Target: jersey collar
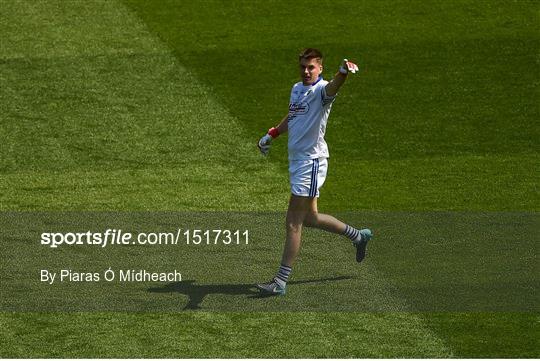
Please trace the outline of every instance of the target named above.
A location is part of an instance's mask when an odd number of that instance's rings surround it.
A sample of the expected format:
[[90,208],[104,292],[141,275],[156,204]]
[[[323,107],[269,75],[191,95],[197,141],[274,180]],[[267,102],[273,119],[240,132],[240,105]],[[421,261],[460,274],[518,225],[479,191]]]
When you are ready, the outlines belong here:
[[316,85],[316,84],[322,80],[323,80],[323,78],[320,74],[318,78],[313,84],[307,85],[305,85],[301,84],[305,87],[311,87]]
[[313,84],[310,85],[312,86],[316,85],[319,81],[323,80],[323,78],[320,74],[318,78]]

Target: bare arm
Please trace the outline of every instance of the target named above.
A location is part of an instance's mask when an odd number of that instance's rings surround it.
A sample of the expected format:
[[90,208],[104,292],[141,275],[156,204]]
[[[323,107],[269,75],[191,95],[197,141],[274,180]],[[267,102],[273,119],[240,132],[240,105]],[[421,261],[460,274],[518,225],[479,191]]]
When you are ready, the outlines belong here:
[[288,130],[288,113],[280,122],[276,127],[279,133],[279,134],[283,134],[287,132]]
[[344,74],[340,72],[337,72],[333,79],[327,84],[325,88],[326,92],[327,95],[331,97],[336,95],[341,87],[345,82],[347,78],[347,74]]
[[341,87],[345,82],[349,73],[350,72],[355,73],[358,69],[357,65],[344,59],[342,64],[339,70],[331,81],[326,85],[325,89],[327,96],[335,96],[338,92]]

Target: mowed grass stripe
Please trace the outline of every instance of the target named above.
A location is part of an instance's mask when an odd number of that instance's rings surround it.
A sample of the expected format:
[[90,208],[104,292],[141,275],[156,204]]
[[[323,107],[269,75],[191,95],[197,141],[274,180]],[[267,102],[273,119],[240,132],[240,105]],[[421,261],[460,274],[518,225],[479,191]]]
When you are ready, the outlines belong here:
[[[74,151],[77,155],[63,147],[61,142],[52,140],[44,146],[46,154],[31,150],[13,153],[15,158],[3,159],[4,163],[15,162],[20,166],[23,158],[32,153],[37,157],[58,157],[57,170],[53,171],[41,169],[12,171],[0,175],[0,210],[56,210],[75,209],[108,210],[216,210],[254,211],[285,210],[289,194],[288,176],[285,168],[262,159],[256,159],[246,164],[242,160],[197,162],[193,154],[203,149],[193,150],[187,163],[184,159],[165,159],[178,155],[162,150],[162,164],[152,142],[146,139],[146,145],[136,144],[132,148],[149,147],[148,160],[120,150],[115,155],[105,154],[97,144],[93,150],[86,148],[90,142]],[[348,163],[354,168],[369,171],[371,176],[359,179],[351,176],[348,168],[333,166],[345,159],[338,155],[330,160],[330,172],[319,203],[320,211],[347,211],[355,208],[375,210],[387,209],[417,211],[432,210],[449,211],[513,211],[517,209],[535,210],[540,202],[540,194],[535,188],[538,181],[539,160],[537,156],[465,156],[461,157],[371,161],[357,160]],[[396,177],[396,174],[410,174],[410,177]],[[41,167],[34,157],[35,167]],[[478,183],[485,183],[485,187],[479,188]],[[16,148],[24,143],[12,144]],[[205,154],[208,160],[214,155]]]
[[[418,318],[411,319],[408,314],[398,313],[375,314],[319,313],[302,312],[296,313],[223,313],[191,312],[186,314],[170,313],[86,313],[52,314],[34,313],[0,314],[0,323],[10,327],[10,337],[5,328],[0,329],[0,336],[7,342],[0,352],[1,356],[24,355],[38,357],[143,357],[195,356],[216,358],[231,357],[291,358],[410,357],[449,357],[453,355],[426,333]],[[39,332],[27,332],[29,323]]]
[[[160,159],[167,159],[182,172],[186,164],[194,164],[188,171],[197,169],[197,177],[206,179],[199,188],[190,184],[189,192],[178,197],[191,198],[207,189],[210,181],[229,182],[215,171],[230,166],[232,156],[248,165],[250,177],[258,172],[262,177],[254,183],[266,184],[266,173],[285,174],[258,159],[251,142],[241,138],[241,129],[229,113],[212,100],[211,94],[181,67],[164,46],[119,4],[111,2],[40,2],[34,3],[12,2],[3,12],[13,25],[10,38],[23,38],[23,42],[9,41],[17,46],[5,53],[2,72],[8,78],[6,84],[19,97],[10,102],[2,127],[4,132],[19,135],[12,138],[10,146],[2,148],[2,159],[12,160],[2,164],[3,176],[21,173],[29,176],[29,183],[49,172],[51,180],[65,172],[72,177],[70,187],[77,188],[82,195],[88,187],[86,175],[104,179],[94,184],[95,189],[107,186],[111,172],[124,171],[116,182],[126,179],[137,180],[141,169],[155,175],[160,166],[152,164]],[[112,314],[106,315],[125,329],[133,330],[131,342],[119,344],[115,338],[91,338],[95,349],[116,349],[108,355],[128,354],[136,342],[146,339],[149,345],[145,355],[160,355],[159,348],[150,347],[156,339],[168,339],[174,348],[161,356],[255,355],[270,337],[276,346],[267,354],[277,356],[284,346],[295,352],[288,356],[342,355],[346,356],[409,355],[448,356],[448,349],[422,325],[419,318],[411,315],[388,316],[389,322],[380,322],[381,316],[357,314],[314,314],[307,318],[300,314],[240,314],[230,323],[226,314],[206,314],[208,322],[195,322],[191,329],[200,335],[189,347],[175,345],[175,341],[182,336],[182,326],[190,316],[177,315],[173,326],[164,332],[161,323],[148,324],[146,317],[138,315]],[[46,348],[46,355],[87,354],[80,341],[87,338],[87,324],[99,321],[99,315],[83,314],[69,324],[54,321],[63,317],[72,320],[71,315],[30,315],[2,314],[5,328],[18,328],[14,347],[3,348],[6,355],[31,356]],[[257,348],[253,343],[229,344],[226,350],[218,342],[212,350],[209,344],[201,345],[197,339],[208,337],[219,342],[218,330],[245,329],[260,340]],[[167,146],[183,140],[178,159],[174,154],[159,156],[159,145],[168,134],[182,131],[183,137],[170,139]],[[343,330],[341,350],[329,349],[327,339],[336,339],[336,328]],[[305,337],[295,338],[289,328],[301,319],[307,320],[302,325]],[[49,134],[32,134],[31,119],[42,123],[41,130]],[[152,190],[152,185],[163,181],[158,172],[153,182],[140,184],[141,188]],[[49,199],[50,205],[56,202],[55,183],[47,184],[53,194]],[[183,115],[172,128],[169,122],[176,112]],[[360,324],[370,330],[361,336],[354,332]],[[48,347],[35,343],[47,332]],[[40,209],[38,203],[31,204],[31,196],[25,202],[27,208]],[[320,349],[313,349],[301,340],[322,344]],[[49,41],[43,42],[33,36],[37,30]],[[99,325],[97,335],[108,335],[107,331]],[[60,145],[68,149],[69,156],[55,148]],[[117,208],[128,207],[134,203],[116,203]],[[412,336],[403,342],[403,329]],[[69,159],[78,161],[66,167],[64,162]],[[116,140],[127,135],[132,142]],[[235,181],[242,180],[239,166]],[[54,138],[55,142],[44,142],[47,136]],[[210,203],[201,203],[199,208],[206,209]],[[164,130],[164,134],[152,134],[154,130]],[[244,207],[249,210],[250,204],[246,198]],[[85,130],[93,136],[84,139]],[[10,204],[10,209],[18,209],[17,204]],[[65,336],[73,329],[76,335]],[[26,124],[14,118],[28,120]],[[100,198],[106,201],[106,192]],[[58,103],[50,102],[55,96]],[[282,325],[276,328],[267,325]]]
[[[138,169],[99,170],[45,171],[24,171],[0,176],[1,209],[5,211],[10,210],[40,210],[44,211],[85,210],[119,211],[170,210],[195,211],[204,209],[217,211],[230,210],[245,211],[248,204],[252,211],[267,210],[278,206],[285,207],[289,194],[271,194],[279,187],[286,187],[288,177],[280,173],[262,170],[263,178],[274,185],[261,194],[258,183],[245,182],[238,178],[239,168],[232,165],[210,165],[204,166],[197,163],[191,163],[172,168],[162,167]],[[254,204],[255,192],[259,196]]]
[[[286,198],[272,197],[259,190],[257,185],[268,180],[272,183],[286,184],[286,175],[258,155],[255,146],[256,140],[245,137],[240,126],[175,59],[168,50],[148,37],[132,18],[123,19],[104,2],[78,3],[48,2],[38,3],[12,2],[7,4],[4,16],[8,19],[24,16],[17,27],[12,23],[10,29],[23,28],[22,32],[6,31],[10,40],[2,53],[3,94],[4,112],[0,130],[5,136],[1,149],[0,166],[3,191],[0,209],[182,209],[203,208],[216,209],[226,204],[239,205],[233,198],[245,198],[243,205],[251,205],[246,199],[260,193],[259,201],[270,209],[286,202]],[[142,199],[112,189],[106,184],[118,185],[137,194],[142,188],[147,196]],[[99,26],[95,20],[96,13],[102,19]],[[40,31],[40,37],[33,37],[35,31]]]

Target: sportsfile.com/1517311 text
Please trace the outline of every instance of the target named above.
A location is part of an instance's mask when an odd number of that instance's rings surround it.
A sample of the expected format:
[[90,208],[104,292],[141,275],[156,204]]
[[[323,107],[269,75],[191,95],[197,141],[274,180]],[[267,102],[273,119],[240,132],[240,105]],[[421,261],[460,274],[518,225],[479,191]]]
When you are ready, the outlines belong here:
[[45,232],[41,233],[40,244],[52,248],[57,248],[60,246],[89,245],[103,247],[114,245],[179,245],[183,244],[190,245],[245,245],[249,244],[249,230],[209,229],[185,229],[179,228],[174,232],[140,232],[136,233],[126,232],[120,229],[108,229],[103,232],[94,232],[90,231],[82,232]]

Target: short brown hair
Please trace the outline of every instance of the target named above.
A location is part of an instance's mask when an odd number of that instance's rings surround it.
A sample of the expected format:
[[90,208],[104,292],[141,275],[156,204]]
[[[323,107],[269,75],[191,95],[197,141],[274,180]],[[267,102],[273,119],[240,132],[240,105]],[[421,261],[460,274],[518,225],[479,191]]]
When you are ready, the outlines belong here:
[[317,49],[313,48],[306,48],[300,53],[299,57],[299,61],[302,61],[302,59],[307,59],[305,60],[313,59],[317,59],[319,63],[321,63],[322,65],[323,57],[322,52]]

